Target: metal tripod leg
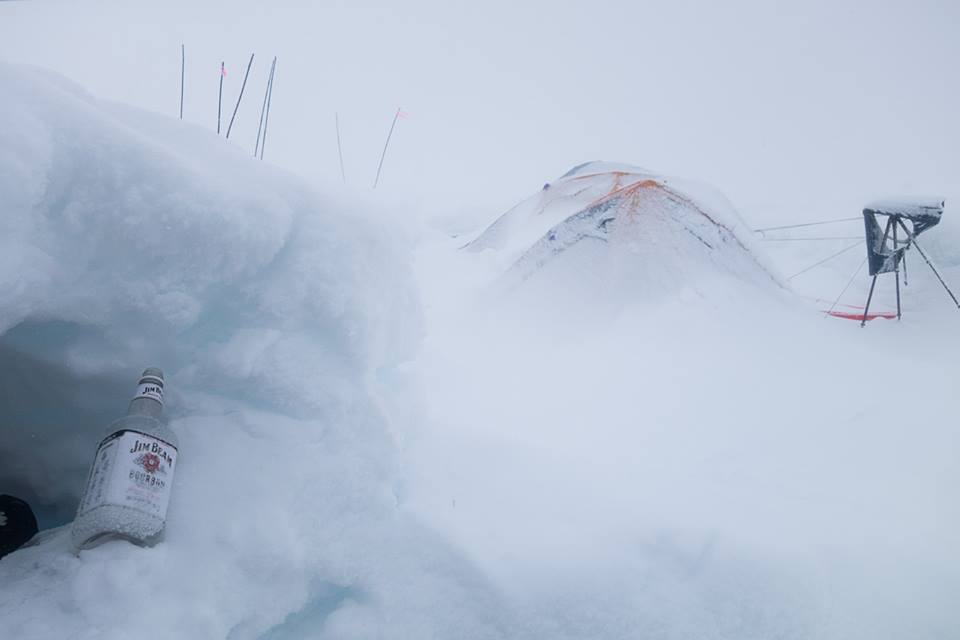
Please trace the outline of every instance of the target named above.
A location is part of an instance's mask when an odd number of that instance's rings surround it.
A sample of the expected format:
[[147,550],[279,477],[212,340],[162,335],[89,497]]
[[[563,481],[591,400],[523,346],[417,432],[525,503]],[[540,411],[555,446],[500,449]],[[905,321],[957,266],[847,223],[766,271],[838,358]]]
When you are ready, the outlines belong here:
[[906,257],[906,252],[910,245],[909,241],[904,250],[902,261],[903,267],[903,274],[904,276],[903,281],[904,287],[908,286],[908,277]]
[[874,291],[875,283],[876,285],[877,275],[874,275],[872,281],[866,304],[864,308],[864,312],[861,323],[861,327],[864,327],[867,320],[868,312],[870,304]]
[[947,292],[957,307],[960,309],[960,302],[950,289],[932,263],[917,243],[914,236],[900,220],[898,221],[912,243],[917,249],[920,254],[936,276],[941,284]]
[[894,252],[894,268],[896,284],[897,318],[900,322],[901,316],[900,278],[899,267],[897,260],[897,227],[895,223],[892,228],[892,232]]
[[[861,322],[861,328],[865,327],[867,319],[869,307],[871,302],[878,274],[874,274],[866,304],[864,308],[864,313]],[[888,217],[880,247],[885,247],[887,238],[893,223],[893,217]]]

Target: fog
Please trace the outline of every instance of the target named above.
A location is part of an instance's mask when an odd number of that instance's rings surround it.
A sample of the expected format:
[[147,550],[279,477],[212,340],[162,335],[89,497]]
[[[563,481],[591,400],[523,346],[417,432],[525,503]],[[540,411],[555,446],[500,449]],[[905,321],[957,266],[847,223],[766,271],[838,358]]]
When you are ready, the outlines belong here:
[[340,115],[347,182],[368,189],[393,115],[398,105],[411,115],[398,123],[379,189],[430,214],[488,220],[538,185],[589,159],[624,161],[718,185],[749,220],[841,217],[876,196],[894,193],[952,194],[958,163],[960,83],[952,67],[960,52],[954,33],[960,8],[944,2],[634,2],[409,2],[168,2],[158,5],[123,2],[4,2],[0,7],[0,57],[56,69],[98,95],[176,116],[178,110],[181,42],[187,47],[185,118],[215,129],[219,62],[226,61],[225,118],[231,112],[250,52],[257,54],[231,140],[252,151],[271,56],[279,57],[266,158],[317,183],[340,181],[333,113]]

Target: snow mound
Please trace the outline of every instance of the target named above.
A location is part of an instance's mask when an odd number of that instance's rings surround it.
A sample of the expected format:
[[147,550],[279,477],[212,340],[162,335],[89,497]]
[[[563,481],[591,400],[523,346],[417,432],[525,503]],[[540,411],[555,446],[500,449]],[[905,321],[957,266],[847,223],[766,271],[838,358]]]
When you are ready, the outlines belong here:
[[[3,65],[0,74],[5,97],[0,112],[6,125],[0,133],[0,192],[6,231],[0,239],[0,346],[16,371],[6,370],[6,410],[16,416],[43,416],[43,432],[55,447],[67,443],[58,461],[68,477],[50,487],[46,453],[19,444],[37,424],[19,424],[10,446],[22,458],[40,507],[76,500],[95,433],[124,407],[130,383],[144,366],[155,362],[173,376],[172,390],[189,388],[218,392],[287,411],[340,414],[339,406],[353,401],[355,382],[390,355],[386,351],[404,342],[405,325],[380,322],[382,312],[410,318],[407,300],[391,292],[410,288],[401,270],[390,266],[399,252],[348,207],[325,202],[290,177],[251,160],[238,149],[203,130],[125,107],[101,103],[65,80],[44,72]],[[364,244],[377,250],[353,251]]]
[[67,81],[43,71],[0,64],[0,192],[5,230],[0,239],[0,354],[4,361],[0,398],[0,486],[33,502],[45,527],[69,521],[99,436],[108,421],[122,414],[140,370],[153,364],[167,371],[169,416],[182,447],[164,542],[149,550],[114,541],[76,557],[69,551],[64,527],[0,561],[0,614],[5,638],[129,638],[157,628],[167,637],[216,638],[298,637],[297,628],[309,628],[311,637],[420,637],[487,636],[503,621],[481,581],[442,542],[397,510],[393,488],[397,451],[381,407],[393,400],[384,384],[420,334],[405,246],[375,227],[357,204],[332,202],[201,128],[95,99]]
[[467,246],[472,252],[490,249],[500,252],[511,265],[507,278],[523,282],[547,272],[557,272],[564,289],[577,288],[577,282],[587,283],[587,290],[627,288],[647,295],[696,285],[704,274],[726,273],[761,286],[784,285],[753,244],[750,232],[733,208],[719,193],[696,183],[663,177],[630,165],[594,161],[577,166],[504,214]]

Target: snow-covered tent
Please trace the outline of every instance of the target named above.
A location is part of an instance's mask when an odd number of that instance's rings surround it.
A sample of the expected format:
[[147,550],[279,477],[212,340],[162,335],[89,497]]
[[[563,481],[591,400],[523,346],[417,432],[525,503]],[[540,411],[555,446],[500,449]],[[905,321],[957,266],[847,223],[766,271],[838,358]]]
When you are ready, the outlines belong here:
[[703,278],[725,273],[762,286],[782,284],[755,247],[748,229],[731,205],[714,190],[703,185],[661,176],[635,166],[601,162],[591,162],[579,165],[505,213],[466,247],[471,251],[496,250],[512,265],[506,277],[514,282],[532,279],[558,281],[546,273],[557,272],[565,289],[576,288],[579,280],[591,288],[625,286],[644,295],[696,286]]

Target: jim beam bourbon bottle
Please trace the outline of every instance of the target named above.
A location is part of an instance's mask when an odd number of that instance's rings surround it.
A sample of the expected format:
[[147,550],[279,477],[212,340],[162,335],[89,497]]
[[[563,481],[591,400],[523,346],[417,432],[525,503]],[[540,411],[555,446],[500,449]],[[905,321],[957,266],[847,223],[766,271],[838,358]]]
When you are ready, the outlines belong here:
[[126,416],[115,421],[108,428],[106,437],[100,442],[72,528],[72,541],[77,550],[87,549],[111,539],[125,539],[139,545],[152,546],[162,537],[178,453],[178,442],[174,433],[159,420],[163,407],[164,378],[161,369],[149,368],[144,371]]

